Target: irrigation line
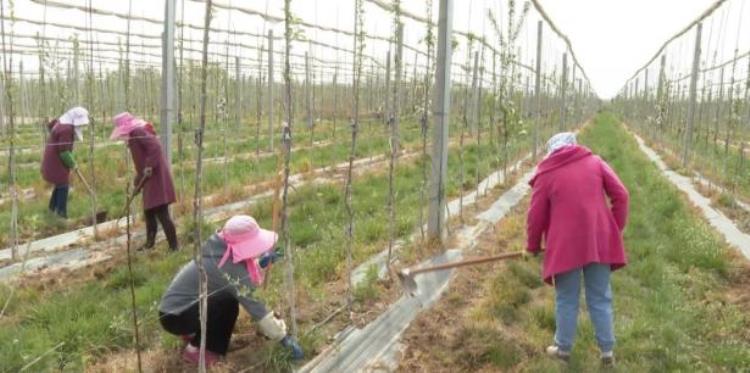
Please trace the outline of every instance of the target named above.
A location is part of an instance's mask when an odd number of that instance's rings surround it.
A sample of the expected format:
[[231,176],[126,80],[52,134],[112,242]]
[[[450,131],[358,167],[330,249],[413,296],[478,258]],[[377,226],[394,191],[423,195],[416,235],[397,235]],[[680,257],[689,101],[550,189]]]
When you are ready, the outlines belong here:
[[203,154],[203,135],[206,123],[207,80],[208,56],[209,31],[212,15],[212,0],[207,0],[206,3],[204,20],[205,24],[203,38],[203,52],[201,68],[200,101],[200,120],[199,129],[196,135],[197,149],[196,176],[194,206],[195,243],[194,256],[197,263],[199,274],[199,284],[200,304],[199,308],[200,326],[200,330],[201,334],[199,352],[199,373],[206,373],[205,357],[206,341],[207,307],[207,274],[203,262],[203,256],[201,251],[203,223],[201,189],[203,164],[202,160]]
[[422,141],[422,184],[420,190],[420,196],[421,206],[419,210],[419,226],[422,246],[425,244],[425,216],[424,206],[427,205],[426,195],[428,186],[428,175],[427,166],[428,162],[427,147],[428,119],[428,114],[430,101],[431,75],[432,71],[431,64],[432,51],[434,43],[434,38],[432,16],[432,1],[426,1],[425,4],[428,21],[426,38],[427,48],[427,58],[424,81],[423,101],[422,114],[420,120],[420,125]]
[[37,363],[43,358],[48,355],[52,353],[64,345],[65,345],[65,342],[61,342],[59,343],[43,353],[25,365],[20,369],[19,368],[19,372],[23,372],[25,371]]
[[135,347],[137,357],[138,371],[143,372],[142,366],[141,347],[139,329],[139,325],[136,304],[135,283],[132,266],[131,221],[131,192],[130,188],[131,184],[127,181],[126,192],[127,199],[126,206],[126,242],[127,264],[129,280],[128,283],[130,294]]
[[[662,44],[662,45],[652,57],[627,80],[628,82],[634,79],[664,52],[669,44],[688,32],[690,30],[696,25],[711,15],[724,4],[728,0],[716,0],[713,4],[700,15],[685,27]],[[532,0],[535,4],[538,0]]]
[[285,0],[285,4],[284,8],[285,14],[285,41],[284,76],[285,88],[286,124],[283,128],[282,139],[284,154],[284,175],[281,216],[281,229],[285,247],[289,253],[286,259],[286,273],[285,280],[289,310],[289,316],[291,320],[291,333],[293,337],[297,337],[296,302],[296,292],[294,278],[294,267],[295,251],[291,241],[289,230],[288,207],[288,201],[290,166],[292,139],[293,117],[294,111],[292,98],[292,83],[290,59],[291,49],[291,40],[293,32],[292,25],[294,21],[291,11],[291,0]]
[[[585,70],[579,62],[577,58],[571,43],[567,35],[561,32],[560,30],[547,14],[543,7],[541,5],[538,0],[531,0],[533,5],[550,27],[566,44],[567,48],[570,53],[575,65],[580,69],[586,80],[590,82],[590,80]],[[719,0],[724,1],[726,0]]]
[[[91,194],[90,192],[91,208],[91,214],[94,236],[94,240],[99,239],[97,216],[96,172],[94,158],[95,142],[96,138],[95,134],[96,122],[94,119],[94,104],[95,98],[93,86],[94,81],[93,72],[94,67],[93,62],[93,33],[89,30],[88,35],[90,40],[89,69],[89,73],[86,79],[88,82],[88,87],[87,92],[89,109],[91,117],[90,124],[91,132],[89,144],[90,180]],[[89,9],[87,21],[89,27],[93,24],[92,13],[90,12],[92,0],[88,0],[88,5]],[[77,80],[75,85],[78,86]],[[75,78],[78,78],[77,73]]]
[[[133,20],[145,22],[157,25],[163,25],[163,20],[140,16],[132,16],[132,12],[127,15],[120,13],[97,8],[92,8],[92,12],[98,15],[115,17],[129,21]],[[261,39],[266,36],[253,33],[226,29],[210,28],[210,32],[222,33],[228,35],[227,40],[223,43],[228,43],[229,36],[231,35],[238,36],[236,35],[248,36]],[[340,50],[352,54],[355,52],[344,48],[313,40],[309,40],[302,37],[294,36],[291,41],[309,43],[319,46],[336,50]],[[86,7],[54,1],[44,0],[29,0],[35,3],[39,3],[43,1],[53,7],[65,9],[73,9],[87,12]],[[200,27],[190,24],[181,23],[177,22],[176,25],[180,27],[187,27],[196,30],[203,30]],[[368,56],[373,62],[378,63],[375,59]],[[414,52],[420,52],[415,47]],[[281,40],[281,37],[277,37],[276,40]],[[115,30],[109,33],[116,33]],[[200,2],[205,2],[202,0],[197,0]],[[304,23],[310,27],[309,23]],[[379,40],[377,37],[372,39]]]
[[[18,197],[16,181],[15,150],[15,123],[14,112],[12,68],[13,62],[13,38],[10,39],[10,55],[8,55],[8,46],[6,45],[5,16],[5,4],[4,0],[0,0],[0,15],[3,19],[0,23],[0,31],[2,38],[3,66],[3,82],[5,93],[8,102],[9,142],[9,160],[8,166],[10,179],[9,182],[9,188],[11,192],[12,203],[11,212],[10,233],[12,245],[12,256],[13,260],[17,260],[18,228]],[[11,33],[13,22],[11,17]],[[11,15],[13,14],[13,9],[11,9]],[[4,122],[3,129],[5,129]]]
[[401,9],[400,0],[395,0],[394,5],[394,11],[395,15],[394,24],[394,29],[396,36],[395,54],[394,63],[394,81],[392,87],[392,97],[393,101],[391,106],[392,112],[389,119],[390,141],[389,140],[390,149],[388,181],[389,242],[386,262],[386,266],[390,267],[392,259],[392,252],[395,241],[396,217],[395,194],[395,172],[397,155],[400,150],[399,137],[398,133],[401,107],[402,93],[401,79],[403,62],[403,24],[400,19],[400,15]]
[[362,28],[364,23],[363,18],[363,0],[355,0],[355,25],[354,50],[359,52],[355,57],[353,69],[353,115],[351,127],[351,143],[347,173],[347,178],[345,190],[345,200],[348,222],[346,233],[346,245],[347,285],[347,296],[346,307],[348,311],[349,319],[352,322],[353,314],[353,286],[352,276],[354,231],[354,209],[352,203],[352,195],[353,167],[356,150],[356,142],[359,125],[360,83],[360,76],[362,68],[362,62],[361,53],[364,47],[363,38],[364,32]]

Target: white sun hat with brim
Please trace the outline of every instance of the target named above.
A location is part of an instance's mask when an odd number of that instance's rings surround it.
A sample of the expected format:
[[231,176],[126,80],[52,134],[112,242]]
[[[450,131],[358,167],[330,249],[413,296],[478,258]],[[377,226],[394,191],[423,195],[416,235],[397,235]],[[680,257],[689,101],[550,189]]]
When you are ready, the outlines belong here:
[[79,107],[74,107],[69,110],[61,116],[59,117],[58,121],[62,124],[66,124],[76,126],[81,126],[90,124],[89,116],[89,112],[85,108],[78,106]]

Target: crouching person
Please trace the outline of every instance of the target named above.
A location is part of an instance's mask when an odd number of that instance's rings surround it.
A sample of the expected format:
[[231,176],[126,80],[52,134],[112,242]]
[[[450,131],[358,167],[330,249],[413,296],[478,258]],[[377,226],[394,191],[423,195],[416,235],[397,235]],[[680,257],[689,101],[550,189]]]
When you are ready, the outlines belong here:
[[[207,365],[214,364],[227,353],[240,305],[247,311],[261,332],[272,341],[278,342],[290,350],[293,360],[303,359],[303,351],[294,338],[287,334],[287,329],[283,320],[278,318],[260,301],[252,297],[252,291],[263,282],[263,269],[283,255],[279,249],[273,250],[278,235],[270,230],[261,229],[252,217],[240,214],[229,219],[221,230],[211,236],[204,245],[201,253],[207,276],[207,287],[208,295],[205,357]],[[196,261],[191,261],[179,271],[162,297],[159,309],[160,321],[165,330],[182,338],[188,343],[183,352],[183,360],[198,364],[200,339],[199,302],[199,271]]]

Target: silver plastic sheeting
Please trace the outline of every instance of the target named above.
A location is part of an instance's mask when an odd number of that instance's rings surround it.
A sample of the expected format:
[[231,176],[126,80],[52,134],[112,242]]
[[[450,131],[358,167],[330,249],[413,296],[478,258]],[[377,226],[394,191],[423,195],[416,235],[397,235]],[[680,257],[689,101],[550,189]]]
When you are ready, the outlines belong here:
[[708,223],[724,236],[727,242],[743,254],[746,258],[750,259],[750,235],[745,234],[735,225],[733,221],[711,206],[711,200],[700,194],[695,188],[690,178],[679,174],[674,171],[670,170],[655,151],[646,145],[642,138],[633,133],[642,152],[646,154],[648,158],[652,160],[672,184],[685,193],[691,202],[701,210]]
[[[349,329],[325,351],[301,368],[300,372],[349,372],[372,371],[392,371],[397,367],[403,347],[400,341],[401,335],[422,310],[429,307],[437,301],[449,285],[454,270],[443,270],[421,274],[415,277],[419,290],[415,297],[403,296],[386,311],[362,329]],[[533,175],[532,171],[524,175],[516,185],[505,193],[487,210],[478,215],[479,220],[475,225],[463,227],[457,234],[456,246],[442,254],[420,263],[420,267],[427,266],[459,260],[464,252],[473,248],[479,236],[505,216],[520,202],[528,191],[528,182]]]

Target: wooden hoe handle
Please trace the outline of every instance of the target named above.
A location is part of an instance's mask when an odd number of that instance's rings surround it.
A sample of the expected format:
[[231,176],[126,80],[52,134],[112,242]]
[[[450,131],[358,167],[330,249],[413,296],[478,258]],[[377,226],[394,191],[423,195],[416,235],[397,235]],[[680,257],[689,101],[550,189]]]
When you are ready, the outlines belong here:
[[521,257],[526,254],[522,251],[518,251],[520,252],[505,253],[497,255],[476,258],[462,261],[443,264],[424,268],[421,268],[409,271],[409,274],[412,275],[420,273],[429,272],[460,267],[485,263],[490,262]]

